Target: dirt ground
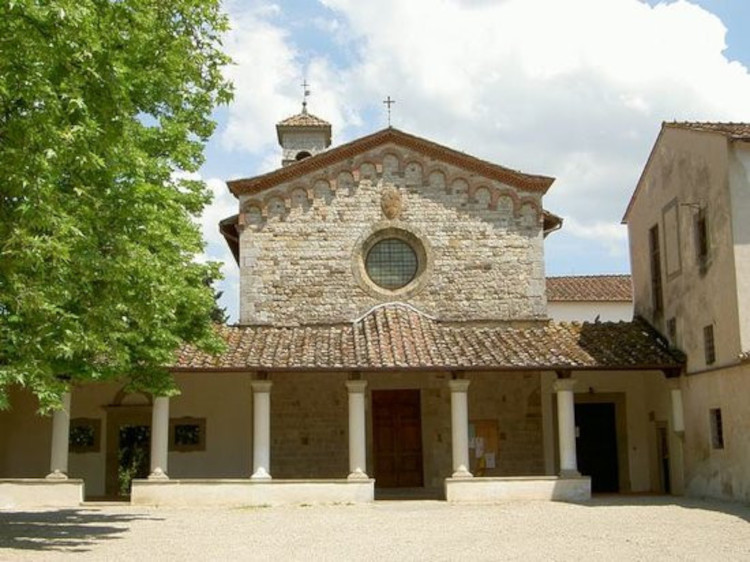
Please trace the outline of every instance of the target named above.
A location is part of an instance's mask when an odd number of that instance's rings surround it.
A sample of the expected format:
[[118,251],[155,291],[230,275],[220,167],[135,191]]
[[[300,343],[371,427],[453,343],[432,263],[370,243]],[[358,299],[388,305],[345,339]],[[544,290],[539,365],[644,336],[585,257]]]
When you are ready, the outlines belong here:
[[511,502],[492,505],[454,505],[436,501],[382,501],[367,505],[304,506],[233,509],[168,509],[105,505],[60,510],[0,511],[0,559],[7,560],[172,560],[522,560],[750,560],[750,506],[679,498],[614,496],[597,498],[585,504],[534,502]]

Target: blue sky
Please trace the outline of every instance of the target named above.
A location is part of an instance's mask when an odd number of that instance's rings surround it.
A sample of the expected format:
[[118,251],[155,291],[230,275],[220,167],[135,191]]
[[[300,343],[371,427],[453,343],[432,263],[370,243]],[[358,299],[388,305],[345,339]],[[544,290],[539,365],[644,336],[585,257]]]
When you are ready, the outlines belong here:
[[300,110],[303,77],[311,83],[310,111],[333,124],[334,145],[383,128],[387,121],[382,101],[388,94],[395,99],[393,126],[511,168],[557,177],[544,202],[545,208],[565,218],[565,228],[549,237],[544,245],[548,275],[629,272],[627,237],[620,219],[663,120],[750,121],[750,2],[746,0],[564,0],[304,0],[230,0],[225,5],[234,26],[224,42],[235,63],[226,71],[237,87],[234,103],[216,111],[217,130],[206,148],[206,162],[200,172],[216,196],[202,218],[207,258],[224,262],[223,303],[237,319],[238,269],[218,233],[218,220],[236,212],[236,200],[228,193],[224,180],[257,175],[280,165],[274,123]]

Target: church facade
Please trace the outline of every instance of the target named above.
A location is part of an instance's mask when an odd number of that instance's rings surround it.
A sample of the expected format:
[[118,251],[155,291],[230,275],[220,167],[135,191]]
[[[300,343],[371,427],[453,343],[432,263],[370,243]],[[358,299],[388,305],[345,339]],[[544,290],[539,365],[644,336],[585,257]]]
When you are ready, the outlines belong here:
[[543,242],[563,221],[543,208],[543,198],[554,178],[513,171],[391,127],[331,149],[331,126],[304,110],[276,126],[283,153],[283,166],[269,174],[227,182],[238,201],[238,213],[219,225],[241,269],[240,323],[220,328],[228,347],[219,357],[184,348],[172,369],[181,394],[172,398],[125,394],[116,383],[72,388],[68,408],[51,421],[35,416],[33,400],[20,391],[11,398],[15,409],[0,414],[0,495],[17,479],[52,475],[48,483],[84,481],[86,497],[131,496],[133,503],[178,504],[256,504],[315,501],[369,501],[376,497],[437,497],[455,501],[494,501],[507,498],[582,500],[594,492],[682,492],[681,390],[677,382],[683,367],[681,359],[646,322],[559,323],[548,318]]

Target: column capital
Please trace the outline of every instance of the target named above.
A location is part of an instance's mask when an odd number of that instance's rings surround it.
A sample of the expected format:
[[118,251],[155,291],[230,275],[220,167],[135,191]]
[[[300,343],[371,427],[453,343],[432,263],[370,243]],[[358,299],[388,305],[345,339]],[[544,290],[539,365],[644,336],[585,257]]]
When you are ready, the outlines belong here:
[[250,384],[253,392],[262,393],[267,393],[271,391],[272,381],[268,380],[252,380]]
[[670,379],[666,379],[667,385],[667,387],[671,390],[681,390],[681,378],[668,378]]
[[555,380],[553,384],[553,388],[555,392],[564,391],[574,391],[576,385],[578,381],[576,379],[568,378],[563,379],[559,379]]
[[347,380],[345,383],[347,388],[350,393],[364,393],[366,389],[367,385],[367,380]]
[[449,387],[452,392],[467,392],[471,381],[467,379],[453,379],[448,381]]

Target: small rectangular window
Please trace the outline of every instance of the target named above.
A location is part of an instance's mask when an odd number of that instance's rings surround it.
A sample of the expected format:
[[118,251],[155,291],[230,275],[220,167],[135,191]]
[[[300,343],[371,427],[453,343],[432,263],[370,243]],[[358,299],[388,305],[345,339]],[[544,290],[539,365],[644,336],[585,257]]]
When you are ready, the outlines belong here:
[[724,449],[724,439],[722,415],[720,408],[710,409],[710,413],[711,444],[713,449]]
[[716,361],[715,347],[713,325],[709,325],[704,327],[704,343],[705,361],[707,365],[711,365]]
[[669,340],[672,345],[676,345],[677,331],[677,327],[676,318],[672,316],[667,322],[667,328],[668,336]]
[[99,452],[100,446],[100,436],[101,420],[97,418],[75,418],[70,420],[69,441],[69,451],[72,453],[80,453]]
[[204,451],[206,447],[206,422],[205,418],[199,418],[186,417],[170,419],[170,450],[181,452]]
[[661,276],[661,262],[659,240],[659,232],[658,225],[654,225],[649,232],[649,246],[650,254],[651,276],[652,302],[655,314],[657,314],[663,311],[662,279]]
[[705,270],[709,264],[710,245],[707,221],[705,208],[701,208],[697,214],[695,223],[696,243],[696,254],[698,263],[701,270]]

